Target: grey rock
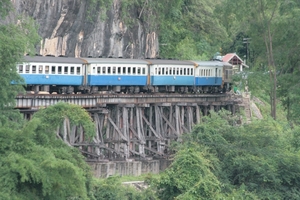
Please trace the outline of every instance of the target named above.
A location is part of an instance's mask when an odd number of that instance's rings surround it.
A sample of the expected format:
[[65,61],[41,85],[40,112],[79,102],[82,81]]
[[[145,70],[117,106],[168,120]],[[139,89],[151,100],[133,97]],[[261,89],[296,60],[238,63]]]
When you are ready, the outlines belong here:
[[[41,45],[37,47],[37,53],[44,55],[50,54],[56,56],[63,55],[67,56],[84,57],[90,56],[95,57],[112,57],[135,58],[153,58],[157,56],[159,48],[158,41],[158,36],[156,32],[150,32],[146,22],[138,21],[135,25],[127,26],[121,18],[120,11],[121,0],[113,0],[112,8],[102,9],[100,8],[95,14],[88,10],[87,0],[13,0],[17,13],[32,17],[36,21],[39,26],[39,34],[42,38]],[[133,14],[137,12],[132,12],[131,17],[139,18]]]

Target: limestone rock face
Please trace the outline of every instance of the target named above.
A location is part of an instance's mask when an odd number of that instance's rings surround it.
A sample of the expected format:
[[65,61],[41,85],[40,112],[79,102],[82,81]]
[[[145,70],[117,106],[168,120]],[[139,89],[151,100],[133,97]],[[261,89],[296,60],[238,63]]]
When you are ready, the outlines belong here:
[[[121,18],[120,12],[120,4],[121,0],[113,0],[113,5],[109,8],[97,10],[97,13],[91,13],[88,9],[87,0],[12,0],[18,13],[20,13],[31,16],[36,21],[39,26],[39,33],[42,38],[41,45],[37,50],[40,54],[45,55],[49,54],[57,56],[62,55],[80,57],[85,57],[89,56],[96,57],[107,57],[140,58],[153,58],[157,56],[159,46],[158,43],[158,37],[156,32],[147,32],[146,24],[139,22],[128,27]],[[133,13],[131,17],[138,18]]]

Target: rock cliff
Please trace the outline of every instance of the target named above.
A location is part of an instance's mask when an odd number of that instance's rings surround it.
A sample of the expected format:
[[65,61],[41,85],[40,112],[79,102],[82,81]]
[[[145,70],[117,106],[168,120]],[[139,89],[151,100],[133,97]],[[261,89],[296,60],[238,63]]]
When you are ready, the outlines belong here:
[[[152,58],[157,56],[158,50],[158,37],[156,32],[148,32],[148,27],[140,21],[131,26],[127,26],[121,18],[121,0],[114,0],[110,8],[104,8],[100,6],[99,10],[93,13],[89,10],[87,0],[12,0],[13,3],[18,13],[28,15],[32,17],[40,27],[38,31],[42,39],[41,44],[36,51],[43,55],[49,54],[57,56],[62,55],[80,57],[85,57],[90,56],[97,57],[101,56],[106,57],[141,58],[149,57]],[[131,18],[137,18],[136,14],[131,14]]]

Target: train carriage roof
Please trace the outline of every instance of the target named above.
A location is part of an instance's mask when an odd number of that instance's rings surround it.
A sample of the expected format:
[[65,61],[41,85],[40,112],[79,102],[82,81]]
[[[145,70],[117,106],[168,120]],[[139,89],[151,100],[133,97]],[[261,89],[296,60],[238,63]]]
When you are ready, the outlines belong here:
[[85,62],[82,59],[73,57],[63,57],[45,56],[24,56],[24,61],[26,62],[30,62],[47,63],[67,63],[78,64],[82,64]]
[[171,60],[155,59],[147,59],[145,60],[149,62],[149,64],[158,65],[193,65],[193,66],[196,64],[190,61],[176,60]]
[[190,61],[193,62],[198,66],[214,67],[218,66],[217,67],[229,66],[233,66],[229,63],[220,61]]
[[147,65],[149,63],[143,60],[137,59],[132,59],[116,58],[81,58],[87,62],[85,63],[96,64],[143,64]]

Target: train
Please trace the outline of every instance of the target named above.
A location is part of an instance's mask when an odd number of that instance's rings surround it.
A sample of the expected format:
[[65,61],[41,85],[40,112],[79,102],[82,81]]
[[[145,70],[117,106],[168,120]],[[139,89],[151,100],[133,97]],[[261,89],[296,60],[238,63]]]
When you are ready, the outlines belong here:
[[23,61],[17,64],[17,71],[24,80],[26,90],[37,93],[42,91],[51,94],[90,94],[110,92],[113,93],[133,94],[138,93],[201,93],[221,93],[230,90],[231,84],[232,64],[220,61],[190,61],[167,59],[136,59],[114,58],[92,58],[90,57],[84,58],[44,56],[24,56]]

